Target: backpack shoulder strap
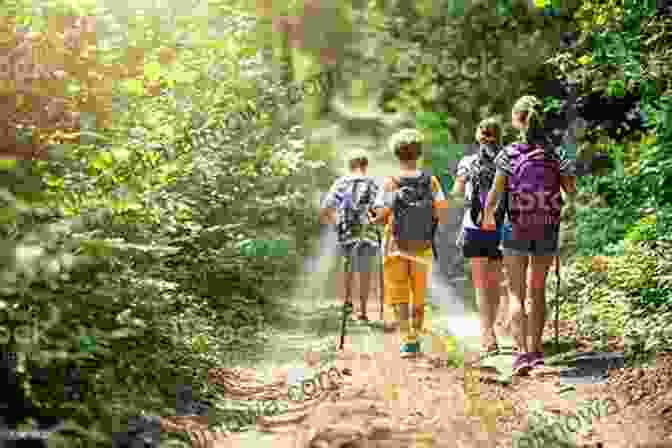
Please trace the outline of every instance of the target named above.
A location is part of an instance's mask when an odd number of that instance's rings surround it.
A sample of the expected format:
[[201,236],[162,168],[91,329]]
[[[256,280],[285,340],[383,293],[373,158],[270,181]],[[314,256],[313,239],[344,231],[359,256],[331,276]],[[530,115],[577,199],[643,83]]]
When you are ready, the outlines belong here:
[[353,179],[351,193],[351,199],[353,203],[353,205],[356,205],[357,201],[355,195],[357,188],[358,185],[364,181],[361,179]]

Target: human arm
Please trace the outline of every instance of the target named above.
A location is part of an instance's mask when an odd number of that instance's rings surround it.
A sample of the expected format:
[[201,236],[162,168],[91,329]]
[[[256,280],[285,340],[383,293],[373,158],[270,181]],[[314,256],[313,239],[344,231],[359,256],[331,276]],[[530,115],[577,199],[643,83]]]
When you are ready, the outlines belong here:
[[567,175],[569,176],[561,176],[561,186],[564,192],[571,197],[575,195],[577,190],[576,189],[576,177]]
[[321,224],[335,224],[337,220],[338,196],[338,187],[339,183],[337,180],[332,186],[324,198],[321,205],[319,215],[320,220]]
[[454,183],[452,191],[450,193],[451,197],[458,198],[464,197],[466,185],[466,176],[457,176]]
[[382,189],[379,190],[373,205],[369,213],[369,221],[373,224],[385,223],[391,212],[390,203],[391,197],[398,187],[397,183],[395,182],[393,178],[385,178]]
[[446,222],[447,220],[448,202],[443,192],[441,185],[437,177],[432,177],[433,206],[433,215],[435,221],[442,224]]
[[465,196],[467,188],[467,184],[473,162],[474,164],[475,156],[467,156],[460,161],[457,168],[454,185],[452,189],[449,193],[448,198],[452,204],[457,208],[462,209],[464,205]]
[[566,194],[562,195],[568,200],[570,208],[577,191],[576,186],[576,176],[578,167],[576,159],[567,157],[567,151],[562,148],[559,148],[560,168],[560,179],[561,189]]
[[508,178],[504,173],[498,172],[495,177],[491,190],[488,192],[483,213],[483,228],[493,230],[496,228],[495,213],[499,196],[505,192]]
[[323,224],[335,224],[336,222],[336,209],[334,208],[322,208],[320,211],[320,223]]

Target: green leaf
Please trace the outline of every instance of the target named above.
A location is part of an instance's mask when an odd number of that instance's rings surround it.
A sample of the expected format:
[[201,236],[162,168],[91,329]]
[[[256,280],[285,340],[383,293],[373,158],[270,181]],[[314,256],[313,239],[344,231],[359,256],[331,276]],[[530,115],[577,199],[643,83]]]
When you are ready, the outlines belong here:
[[16,159],[12,159],[0,158],[0,170],[11,170],[15,168],[17,164],[17,160]]
[[116,160],[122,162],[126,162],[130,159],[131,153],[131,151],[125,148],[116,148],[111,151],[111,156]]
[[181,84],[190,84],[195,82],[199,78],[199,73],[191,71],[183,71],[179,70],[181,71],[176,71],[172,73],[170,78],[176,83]]
[[109,151],[104,151],[99,154],[91,163],[91,167],[95,168],[97,170],[101,171],[111,167],[114,161],[112,155]]
[[137,96],[141,96],[145,94],[145,91],[143,83],[141,80],[133,79],[129,79],[131,80],[126,80],[123,84],[124,89],[128,94]]
[[161,74],[161,65],[157,62],[151,62],[144,65],[144,71],[145,77],[153,81],[158,80]]

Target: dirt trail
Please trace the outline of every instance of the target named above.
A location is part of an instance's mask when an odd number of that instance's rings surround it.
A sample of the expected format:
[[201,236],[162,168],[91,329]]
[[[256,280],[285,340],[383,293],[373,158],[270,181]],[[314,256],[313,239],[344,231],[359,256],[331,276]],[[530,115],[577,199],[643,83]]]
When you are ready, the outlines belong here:
[[[345,378],[342,389],[332,394],[333,401],[327,400],[313,409],[306,418],[298,423],[260,426],[258,430],[271,431],[277,435],[277,447],[308,448],[339,447],[343,448],[440,447],[512,447],[512,431],[526,431],[530,401],[541,400],[545,411],[561,416],[577,415],[580,401],[614,399],[618,406],[616,412],[605,417],[593,419],[592,429],[584,435],[574,434],[578,446],[620,448],[664,446],[672,447],[672,356],[661,356],[655,366],[647,372],[639,373],[627,369],[614,375],[606,385],[577,386],[574,396],[564,398],[558,395],[558,373],[548,368],[546,374],[514,379],[511,385],[505,386],[488,381],[488,374],[484,371],[477,391],[465,391],[465,369],[449,369],[436,366],[437,354],[431,352],[415,360],[400,360],[396,335],[386,333],[384,353],[354,353],[346,349],[335,363],[339,369],[351,369],[353,375]],[[637,402],[626,385],[628,378],[640,380]],[[469,406],[471,394],[476,395],[475,405]],[[541,440],[534,446],[550,446]],[[231,437],[230,446],[235,446],[235,437]],[[571,433],[572,424],[564,423]]]
[[[383,342],[378,352],[356,353],[346,338],[346,348],[329,367],[350,373],[342,376],[337,387],[300,404],[284,416],[258,419],[256,431],[273,433],[273,448],[352,448],[531,447],[564,446],[550,444],[534,434],[515,445],[512,433],[529,431],[530,403],[535,400],[542,403],[544,411],[557,415],[577,443],[565,446],[604,448],[672,447],[672,355],[661,355],[652,369],[625,369],[611,374],[608,384],[576,386],[574,395],[560,396],[557,369],[548,368],[529,377],[513,378],[509,385],[496,383],[492,370],[470,362],[466,369],[468,385],[465,389],[465,368],[453,369],[441,366],[441,345],[423,346],[424,354],[414,359],[400,359],[397,333],[380,333]],[[277,371],[273,383],[261,387],[244,384],[254,380],[254,371],[232,373],[231,369],[220,369],[230,377],[225,381],[211,379],[239,398],[245,396],[269,399],[287,393],[288,372]],[[193,446],[201,448],[239,447],[240,434],[221,434],[218,439],[207,431],[207,419],[183,417],[178,420],[166,419],[164,430],[179,431],[191,425]],[[591,430],[578,435],[569,420],[578,413],[578,403],[585,400],[603,400],[613,399],[619,406],[606,417],[594,418]],[[371,319],[379,319],[379,304],[376,296],[369,301],[368,314]],[[561,336],[575,335],[573,322],[561,322]],[[320,364],[318,354],[306,355],[306,364],[313,367]],[[545,333],[545,340],[553,339],[553,323],[549,321]],[[591,350],[589,341],[581,341],[580,350]],[[479,372],[480,381],[469,381],[475,371]]]

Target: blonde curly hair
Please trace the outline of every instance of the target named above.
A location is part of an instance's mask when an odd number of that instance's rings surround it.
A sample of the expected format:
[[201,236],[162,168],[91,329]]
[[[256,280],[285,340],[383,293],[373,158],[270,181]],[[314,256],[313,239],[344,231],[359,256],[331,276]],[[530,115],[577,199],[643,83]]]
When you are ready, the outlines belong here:
[[480,134],[482,130],[494,130],[496,134],[497,143],[501,145],[502,134],[502,130],[500,122],[497,118],[491,117],[483,120],[479,123],[476,129],[475,136],[475,140],[478,142],[480,139]]
[[367,151],[362,149],[356,149],[349,152],[346,158],[347,167],[351,170],[368,167],[369,160],[369,156]]
[[542,135],[544,126],[544,121],[543,102],[536,97],[531,95],[526,95],[517,100],[513,107],[513,112],[524,114],[526,117],[526,125],[524,129],[521,129],[520,136],[521,141],[525,143],[530,143],[533,138],[538,138]]
[[389,148],[396,156],[402,160],[417,160],[422,155],[422,146],[425,140],[424,135],[416,129],[408,128],[399,131],[390,138]]

